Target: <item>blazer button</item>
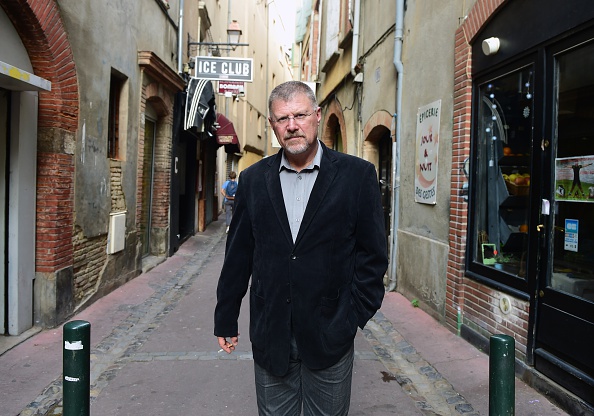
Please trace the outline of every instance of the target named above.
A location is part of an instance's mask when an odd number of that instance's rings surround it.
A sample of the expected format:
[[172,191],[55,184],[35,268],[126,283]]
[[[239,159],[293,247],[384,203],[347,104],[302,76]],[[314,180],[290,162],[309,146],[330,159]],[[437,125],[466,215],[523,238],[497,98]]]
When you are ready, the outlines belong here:
[[291,303],[291,299],[289,298],[287,298],[286,302],[289,303]]
[[291,254],[291,260],[296,260],[297,258],[297,256],[293,254]]

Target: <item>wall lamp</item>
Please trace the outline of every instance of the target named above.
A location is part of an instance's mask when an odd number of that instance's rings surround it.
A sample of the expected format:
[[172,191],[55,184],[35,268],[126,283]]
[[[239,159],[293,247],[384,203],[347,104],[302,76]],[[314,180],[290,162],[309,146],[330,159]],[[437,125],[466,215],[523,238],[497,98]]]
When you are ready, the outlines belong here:
[[496,54],[499,50],[500,46],[500,39],[497,37],[491,37],[482,41],[482,49],[483,53],[487,56]]
[[208,48],[209,52],[211,52],[213,56],[220,56],[220,50],[229,51],[234,51],[237,47],[242,46],[249,46],[249,43],[239,43],[240,38],[242,34],[242,31],[239,24],[235,19],[229,25],[227,30],[228,38],[229,42],[225,43],[213,42],[192,42],[189,33],[187,45],[188,53],[189,56],[190,47],[193,46],[203,47],[203,46]]

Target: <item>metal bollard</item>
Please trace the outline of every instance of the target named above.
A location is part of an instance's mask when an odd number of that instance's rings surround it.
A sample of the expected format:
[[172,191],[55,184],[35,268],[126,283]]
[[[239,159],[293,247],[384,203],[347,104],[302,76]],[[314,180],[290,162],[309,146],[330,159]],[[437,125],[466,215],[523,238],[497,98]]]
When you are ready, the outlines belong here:
[[63,356],[63,416],[88,416],[90,413],[90,323],[82,320],[77,320],[66,323],[63,328],[63,337],[64,341]]
[[494,416],[515,415],[515,342],[511,336],[499,334],[491,336],[490,341],[489,370],[489,416]]

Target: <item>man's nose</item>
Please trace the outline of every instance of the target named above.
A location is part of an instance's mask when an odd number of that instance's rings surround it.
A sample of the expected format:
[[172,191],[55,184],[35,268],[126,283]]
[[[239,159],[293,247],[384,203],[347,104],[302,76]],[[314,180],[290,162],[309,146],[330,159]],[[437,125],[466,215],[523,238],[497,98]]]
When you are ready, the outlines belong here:
[[297,123],[294,117],[289,117],[288,120],[287,129],[295,130],[299,128]]

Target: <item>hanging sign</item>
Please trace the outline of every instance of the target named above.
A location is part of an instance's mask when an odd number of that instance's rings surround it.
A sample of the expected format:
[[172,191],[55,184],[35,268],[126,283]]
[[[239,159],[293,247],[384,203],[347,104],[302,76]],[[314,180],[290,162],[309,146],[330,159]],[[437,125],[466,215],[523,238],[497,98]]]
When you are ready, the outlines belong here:
[[415,170],[415,201],[419,203],[431,204],[436,205],[436,186],[438,167],[438,151],[441,103],[441,99],[419,108],[417,114],[416,147]]
[[253,59],[249,58],[238,58],[202,56],[195,56],[195,78],[215,80],[240,81],[249,82],[253,82]]

